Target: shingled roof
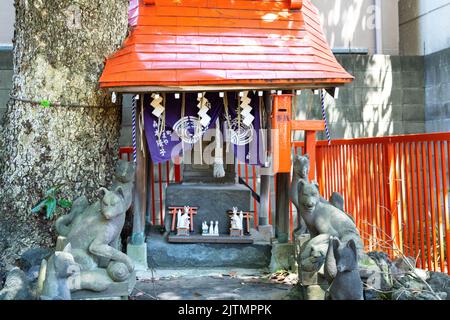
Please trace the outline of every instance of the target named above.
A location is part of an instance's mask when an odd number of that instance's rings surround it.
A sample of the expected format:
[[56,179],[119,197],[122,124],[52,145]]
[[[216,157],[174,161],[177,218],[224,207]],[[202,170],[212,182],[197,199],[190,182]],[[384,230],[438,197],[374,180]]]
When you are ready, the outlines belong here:
[[254,0],[133,0],[130,10],[130,22],[132,29],[122,48],[107,59],[105,68],[100,80],[101,87],[122,91],[127,87],[129,91],[142,91],[146,89],[194,89],[199,87],[278,88],[331,87],[351,82],[353,78],[336,60],[326,41],[320,24],[318,11],[310,0]]

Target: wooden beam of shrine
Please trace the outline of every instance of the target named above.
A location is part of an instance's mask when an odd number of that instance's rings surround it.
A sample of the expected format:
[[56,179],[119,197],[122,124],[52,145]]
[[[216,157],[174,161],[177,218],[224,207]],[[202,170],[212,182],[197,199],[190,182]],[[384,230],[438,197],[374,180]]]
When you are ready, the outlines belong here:
[[300,131],[324,131],[325,129],[325,121],[323,120],[291,120],[291,130]]

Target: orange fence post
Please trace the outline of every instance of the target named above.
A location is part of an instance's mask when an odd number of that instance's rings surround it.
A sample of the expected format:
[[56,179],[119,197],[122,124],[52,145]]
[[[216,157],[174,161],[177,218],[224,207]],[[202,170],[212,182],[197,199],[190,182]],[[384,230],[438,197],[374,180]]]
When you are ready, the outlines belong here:
[[[411,143],[410,148],[410,153],[409,155],[411,160],[410,167],[411,186],[413,211],[412,214],[413,224],[414,246],[414,253],[417,258],[419,252],[421,256],[422,254],[420,251],[418,220],[419,220],[417,211],[418,207],[417,198],[417,191],[421,191],[417,188],[419,182],[415,181],[416,175],[414,174],[414,170],[418,171],[417,162],[418,157],[415,157],[414,149],[417,149],[417,143]],[[421,264],[421,260],[418,258],[419,265]]]
[[426,240],[427,258],[427,268],[431,270],[432,266],[431,258],[430,241],[429,227],[428,208],[429,191],[428,187],[427,170],[427,164],[426,158],[427,160],[426,146],[425,141],[422,145],[422,168],[424,189],[424,203],[423,216],[425,223],[425,230],[421,230]]
[[[446,243],[445,241],[447,252],[447,260],[446,258],[447,266],[447,272],[450,276],[450,214],[449,209],[450,211],[448,200],[447,179],[447,175],[445,171],[445,153],[443,144],[441,145],[442,151],[442,174],[444,177],[444,206],[445,212],[444,210],[445,218],[445,237]],[[447,142],[447,154],[448,164],[447,171],[450,176],[450,138]]]
[[[434,145],[434,153],[435,167],[436,185],[437,207],[437,219],[438,229],[434,228],[434,233],[438,232],[439,250],[439,256],[440,271],[443,272],[445,271],[444,260],[444,248],[442,228],[442,222],[443,224],[442,216],[442,212],[441,189],[440,177],[439,162],[439,142],[437,141]],[[435,252],[436,255],[438,252]],[[436,268],[437,270],[437,265]]]
[[410,256],[415,256],[416,252],[414,246],[414,236],[413,232],[414,226],[413,210],[411,190],[414,187],[410,179],[412,179],[412,175],[409,175],[408,168],[411,168],[410,147],[411,147],[409,143],[404,143],[405,153],[405,160],[406,166],[405,164],[406,193],[406,201],[405,205],[407,205],[407,222],[404,222],[408,229],[407,236],[408,234],[408,244],[409,248],[408,248]]
[[324,174],[324,170],[323,166],[324,166],[323,160],[324,162],[323,155],[322,156],[323,149],[320,147],[316,147],[316,167],[315,165],[316,171],[316,179],[319,184],[319,188],[321,193],[323,194],[324,186],[325,188]]
[[433,260],[432,258],[433,266],[433,271],[436,271],[438,263],[437,256],[437,241],[435,229],[436,227],[436,212],[435,208],[436,200],[434,186],[435,188],[433,176],[436,176],[433,173],[433,160],[432,162],[433,154],[433,147],[434,143],[429,141],[428,146],[428,172],[430,192],[430,196],[431,218],[431,225],[430,232],[432,232],[432,240]]
[[403,253],[408,256],[410,255],[409,249],[407,241],[408,241],[407,230],[407,215],[406,194],[405,175],[404,170],[405,172],[405,166],[404,143],[398,143],[399,167],[399,184],[396,185],[399,187],[399,196],[398,207],[400,207],[399,215],[401,218],[399,224],[401,231],[401,245],[403,249]]
[[309,154],[310,164],[309,180],[315,180],[316,170],[316,131],[306,131],[305,134],[305,143],[304,154]]
[[416,147],[416,173],[418,193],[418,222],[419,220],[418,227],[418,232],[420,236],[420,244],[421,244],[420,248],[421,252],[420,267],[426,268],[425,253],[425,239],[423,226],[424,224],[423,213],[424,211],[422,207],[424,204],[424,193],[422,192],[423,188],[423,182],[422,184],[421,173],[420,175],[422,169],[420,153],[421,144],[417,142]]
[[396,161],[395,158],[395,145],[389,142],[385,147],[386,162],[385,165],[385,173],[388,175],[386,181],[387,184],[385,189],[388,195],[388,201],[387,206],[389,221],[387,224],[389,226],[389,230],[386,230],[390,238],[389,243],[392,247],[388,250],[393,254],[393,245],[395,242],[397,249],[402,250],[400,243],[400,236],[398,218],[397,193]]

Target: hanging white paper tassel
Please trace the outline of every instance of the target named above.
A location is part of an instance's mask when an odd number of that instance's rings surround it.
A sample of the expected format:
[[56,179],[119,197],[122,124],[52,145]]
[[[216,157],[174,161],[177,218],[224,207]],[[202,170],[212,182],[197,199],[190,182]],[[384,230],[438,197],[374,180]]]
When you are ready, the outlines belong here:
[[251,100],[248,96],[248,91],[244,91],[246,92],[242,92],[241,105],[240,104],[241,109],[240,113],[243,118],[243,122],[246,126],[250,126],[254,120],[254,116],[251,114],[252,108],[250,105]]
[[210,124],[211,118],[207,113],[210,109],[210,104],[208,100],[206,99],[205,94],[207,93],[203,92],[205,93],[198,93],[198,96],[197,101],[199,102],[197,106],[199,110],[198,114],[200,118],[200,122],[203,127],[207,127]]
[[164,111],[164,107],[162,106],[163,98],[158,94],[153,93],[151,96],[153,100],[151,103],[151,105],[154,109],[152,112],[152,114],[156,116],[158,118],[161,116]]
[[220,121],[218,116],[216,120],[215,139],[215,152],[214,165],[213,174],[215,178],[221,178],[225,177],[224,163],[223,156],[222,143],[220,127]]

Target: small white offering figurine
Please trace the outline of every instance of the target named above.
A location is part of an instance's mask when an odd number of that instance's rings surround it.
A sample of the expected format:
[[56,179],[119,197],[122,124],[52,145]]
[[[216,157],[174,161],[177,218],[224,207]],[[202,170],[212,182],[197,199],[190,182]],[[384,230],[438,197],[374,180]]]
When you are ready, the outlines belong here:
[[205,220],[202,224],[202,235],[207,235],[209,234],[209,230],[208,225],[206,221]]
[[177,213],[177,228],[180,228],[182,223],[182,215],[181,210],[178,210]]
[[177,215],[177,228],[185,228],[189,229],[190,225],[189,208],[190,207],[185,207],[185,211],[184,214],[181,214],[181,210],[178,210]]
[[235,207],[233,207],[233,214],[231,218],[231,228],[237,230],[242,230],[243,228],[243,213],[241,209],[240,214],[237,214],[237,208]]
[[209,235],[214,235],[214,225],[213,221],[210,221],[209,231]]
[[218,221],[216,221],[215,224],[214,230],[214,234],[215,236],[219,236]]

